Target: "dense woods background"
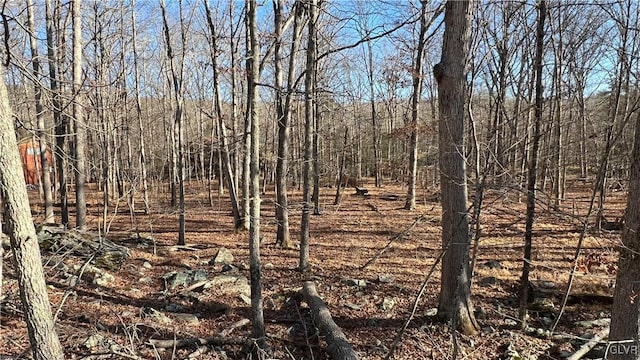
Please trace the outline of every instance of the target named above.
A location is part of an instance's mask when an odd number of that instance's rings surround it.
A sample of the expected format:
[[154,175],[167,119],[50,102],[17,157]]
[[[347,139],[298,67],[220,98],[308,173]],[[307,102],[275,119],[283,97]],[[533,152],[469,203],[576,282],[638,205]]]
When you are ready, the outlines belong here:
[[[449,298],[472,311],[469,289],[485,224],[483,210],[488,200],[527,204],[524,252],[518,258],[521,264],[519,327],[526,328],[532,242],[536,209],[576,220],[580,235],[571,259],[575,273],[584,239],[596,232],[623,230],[622,243],[634,249],[635,213],[608,206],[611,194],[633,188],[635,122],[640,121],[640,7],[636,1],[487,1],[451,3],[436,1],[163,1],[4,1],[2,36],[8,98],[18,139],[32,139],[32,154],[55,154],[35,162],[36,166],[55,169],[36,184],[44,222],[108,232],[112,208],[125,201],[132,232],[148,231],[144,217],[165,206],[178,213],[176,244],[189,246],[185,198],[205,191],[207,207],[229,200],[229,222],[236,231],[249,230],[250,274],[253,333],[258,348],[265,348],[262,312],[260,242],[277,243],[280,249],[300,249],[298,269],[310,279],[310,214],[321,215],[328,205],[320,200],[330,188],[336,205],[341,204],[343,187],[355,187],[360,195],[382,189],[400,193],[407,217],[416,215],[433,194],[443,205],[443,269],[438,317],[469,335],[479,331],[475,318],[448,308]],[[275,215],[275,233],[260,234],[260,222],[266,212]],[[289,228],[290,203],[301,204],[300,228]],[[635,327],[619,332],[616,339],[638,338],[637,320]],[[458,249],[447,233],[461,231],[457,235],[465,247]],[[274,194],[274,202],[260,206],[260,195]],[[583,191],[578,198],[571,189],[578,183]],[[158,200],[169,192],[170,205]],[[456,206],[452,194],[463,196]]]

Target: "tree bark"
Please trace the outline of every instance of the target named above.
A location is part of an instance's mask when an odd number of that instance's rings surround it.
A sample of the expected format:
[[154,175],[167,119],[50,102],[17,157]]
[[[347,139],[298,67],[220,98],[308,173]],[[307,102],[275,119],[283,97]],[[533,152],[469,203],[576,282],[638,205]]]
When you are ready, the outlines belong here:
[[259,120],[257,110],[258,97],[259,65],[260,48],[258,41],[256,13],[257,4],[255,0],[249,0],[247,4],[247,33],[249,40],[249,45],[246,63],[247,68],[248,104],[250,111],[249,115],[251,124],[250,133],[250,153],[246,155],[250,158],[250,217],[249,242],[251,297],[252,321],[253,328],[252,335],[259,349],[264,349],[266,345],[263,308],[260,250],[260,161],[259,155],[260,137]]
[[478,326],[475,320],[470,296],[469,237],[469,229],[467,209],[467,190],[464,152],[464,118],[466,61],[470,45],[470,27],[473,6],[471,1],[448,1],[445,6],[445,26],[442,55],[440,63],[435,65],[433,71],[438,84],[439,120],[439,160],[441,175],[442,231],[442,245],[445,252],[441,270],[441,287],[438,310],[438,318],[445,321],[452,320],[463,333],[472,334],[477,332]]
[[52,95],[53,116],[54,118],[56,139],[55,154],[59,186],[61,211],[61,223],[67,227],[69,223],[69,213],[68,204],[66,164],[67,159],[66,148],[66,139],[68,131],[68,118],[62,114],[62,108],[57,64],[59,59],[57,45],[53,15],[54,15],[54,10],[50,0],[45,0],[45,5],[46,9],[45,14],[47,45],[47,56],[49,64],[49,78]]
[[[178,182],[178,202],[179,222],[178,245],[185,245],[185,177],[184,172],[185,162],[183,109],[184,105],[184,89],[182,85],[183,77],[184,57],[182,60],[179,65],[180,69],[176,69],[176,65],[174,59],[175,54],[173,53],[166,14],[166,9],[163,0],[161,4],[165,42],[166,46],[167,56],[169,63],[174,94],[174,103],[175,109],[174,116],[175,150],[177,178]],[[182,40],[182,54],[183,58],[185,53],[186,46],[185,42],[186,38],[186,31],[184,28],[184,21],[182,13],[182,5],[180,2],[180,20]]]
[[519,315],[522,329],[526,327],[529,281],[529,276],[533,236],[532,232],[535,215],[536,186],[537,172],[538,152],[540,136],[540,129],[542,117],[543,97],[542,75],[543,66],[542,62],[544,49],[544,24],[546,16],[546,0],[541,0],[539,6],[538,21],[536,39],[536,56],[534,66],[534,70],[536,74],[535,97],[535,113],[534,126],[528,171],[527,198],[527,214],[525,234],[525,242],[523,266],[520,288],[520,304]]
[[55,222],[54,211],[53,187],[51,173],[54,164],[49,164],[49,159],[46,155],[48,147],[46,139],[45,129],[44,108],[42,102],[42,86],[39,81],[40,77],[40,64],[37,46],[36,32],[34,16],[34,5],[32,0],[28,0],[27,5],[29,36],[30,47],[34,80],[34,92],[37,127],[37,137],[39,142],[40,156],[40,162],[42,170],[42,177],[41,177],[45,203],[45,223],[51,223]]
[[276,0],[274,4],[274,11],[276,38],[274,53],[275,58],[274,65],[275,69],[276,107],[278,122],[278,154],[276,166],[276,218],[277,224],[276,243],[284,248],[289,248],[293,246],[290,235],[289,227],[287,189],[289,148],[290,138],[290,122],[291,114],[290,109],[293,92],[294,73],[296,62],[296,55],[300,40],[301,20],[303,13],[303,8],[297,1],[291,10],[295,12],[294,19],[293,36],[287,74],[287,84],[286,93],[282,83],[282,61],[283,55],[281,50],[282,34],[283,27],[281,10],[283,5],[281,0]]
[[317,327],[327,344],[326,351],[330,358],[336,360],[355,360],[360,358],[349,342],[344,333],[333,320],[327,306],[317,292],[313,281],[306,281],[303,285],[303,291],[306,302],[311,310],[314,321]]
[[305,83],[305,127],[304,150],[303,175],[303,204],[302,211],[300,249],[299,270],[304,273],[310,269],[309,258],[309,237],[311,202],[311,193],[312,189],[311,178],[313,139],[314,106],[313,106],[315,90],[314,88],[315,62],[317,6],[317,0],[311,0],[309,5],[308,41],[307,45]]
[[629,184],[627,204],[625,215],[625,224],[622,235],[622,244],[620,251],[612,311],[609,340],[610,340],[610,351],[608,359],[623,360],[637,359],[640,354],[640,302],[636,299],[640,289],[640,262],[639,258],[640,250],[640,239],[637,234],[640,229],[640,204],[637,200],[640,196],[640,115],[637,116]]
[[76,186],[75,190],[76,202],[76,227],[82,230],[86,229],[86,219],[87,211],[85,189],[86,175],[86,157],[85,153],[86,141],[86,128],[84,122],[84,114],[82,96],[82,27],[81,0],[73,0],[73,92],[74,96],[73,107],[73,112],[75,136],[75,178]]
[[0,176],[1,192],[8,231],[13,252],[21,298],[24,310],[24,314],[34,359],[63,359],[64,355],[55,328],[48,296],[37,237],[31,214],[20,157],[18,151],[11,110],[8,101],[8,93],[4,81],[4,66],[0,65]]
[[206,15],[211,38],[210,41],[212,66],[213,70],[214,102],[215,114],[213,115],[217,118],[219,131],[220,145],[220,154],[224,176],[227,181],[227,186],[229,189],[229,195],[232,208],[232,213],[234,220],[234,228],[239,230],[242,226],[242,218],[240,212],[236,188],[234,180],[233,169],[229,152],[229,147],[227,143],[227,139],[226,126],[223,117],[218,72],[217,35],[210,9],[207,0],[204,0]]
[[417,141],[419,110],[419,106],[422,90],[423,75],[422,64],[426,39],[426,34],[428,26],[426,16],[427,2],[423,1],[421,3],[420,30],[414,67],[412,75],[413,81],[413,90],[411,102],[411,112],[412,116],[410,125],[411,131],[409,149],[409,175],[407,196],[405,206],[405,210],[413,210],[416,205],[416,191],[417,167]]

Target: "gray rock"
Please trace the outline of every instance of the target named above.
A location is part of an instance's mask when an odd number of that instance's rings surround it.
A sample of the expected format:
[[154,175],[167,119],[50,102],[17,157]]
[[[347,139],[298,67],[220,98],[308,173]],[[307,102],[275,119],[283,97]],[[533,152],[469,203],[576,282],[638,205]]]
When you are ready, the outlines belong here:
[[216,255],[210,264],[210,265],[217,264],[229,264],[233,263],[234,259],[234,258],[231,252],[227,249],[223,247],[220,247]]
[[142,265],[143,268],[150,269],[152,268],[152,266],[148,261],[144,261]]
[[206,272],[202,269],[192,270],[189,269],[181,271],[174,271],[164,274],[163,278],[165,282],[165,288],[170,290],[174,289],[179,286],[186,287],[194,283],[202,281],[207,279]]
[[267,263],[263,265],[263,269],[267,270],[271,270],[275,268],[274,264],[271,263]]
[[193,314],[183,313],[177,313],[172,315],[172,316],[175,320],[193,325],[198,325],[199,321],[198,317]]
[[381,304],[381,308],[385,311],[390,311],[395,306],[396,302],[394,298],[389,297],[385,297],[382,302]]
[[394,281],[394,277],[391,275],[382,274],[378,275],[378,282],[388,284],[393,282]]
[[512,319],[505,319],[504,322],[505,325],[510,327],[517,326],[518,324],[518,322]]
[[491,260],[484,263],[484,266],[491,269],[503,269],[503,267],[500,261],[495,260]]
[[488,277],[484,277],[478,281],[478,285],[483,287],[494,286],[498,284],[499,282],[499,280],[495,277],[492,276]]
[[138,280],[140,283],[147,284],[153,283],[154,279],[150,277],[143,277]]
[[544,280],[539,282],[538,286],[543,289],[553,289],[557,287],[557,285],[555,282],[546,280]]
[[343,283],[349,286],[355,286],[363,288],[367,285],[365,280],[363,279],[345,279],[344,278]]
[[164,325],[168,325],[172,323],[172,319],[171,319],[167,316],[161,312],[152,308],[147,308],[146,310],[145,308],[145,313],[146,317],[159,324]]
[[96,273],[96,274],[92,282],[94,285],[104,287],[115,281],[115,277],[112,275],[106,272],[101,272],[103,273]]
[[165,310],[169,312],[172,312],[177,313],[185,310],[184,306],[179,304],[174,303],[170,303],[165,306]]
[[90,336],[82,343],[82,346],[88,349],[94,348],[94,347],[102,345],[104,341],[105,340],[103,336],[99,334],[94,334]]
[[433,308],[426,310],[424,314],[427,317],[435,317],[437,315],[438,309],[436,308]]
[[610,318],[603,318],[599,319],[586,321],[579,321],[574,323],[576,327],[589,328],[607,326],[610,324],[611,320]]

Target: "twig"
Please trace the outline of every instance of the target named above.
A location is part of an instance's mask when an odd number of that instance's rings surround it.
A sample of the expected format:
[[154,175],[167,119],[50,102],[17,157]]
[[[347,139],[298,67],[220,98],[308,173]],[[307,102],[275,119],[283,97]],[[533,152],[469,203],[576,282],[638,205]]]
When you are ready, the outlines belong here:
[[607,336],[609,332],[609,327],[607,326],[598,333],[590,340],[586,343],[581,346],[577,351],[567,358],[567,360],[579,360],[598,344],[601,340]]
[[250,319],[243,319],[234,323],[220,333],[220,336],[224,338],[224,337],[228,337],[235,329],[242,327],[250,323]]
[[385,251],[390,247],[392,243],[410,233],[417,224],[426,218],[426,215],[422,215],[417,218],[414,221],[405,231],[390,238],[388,242],[378,253],[378,254],[361,266],[359,270],[363,270],[382,256]]

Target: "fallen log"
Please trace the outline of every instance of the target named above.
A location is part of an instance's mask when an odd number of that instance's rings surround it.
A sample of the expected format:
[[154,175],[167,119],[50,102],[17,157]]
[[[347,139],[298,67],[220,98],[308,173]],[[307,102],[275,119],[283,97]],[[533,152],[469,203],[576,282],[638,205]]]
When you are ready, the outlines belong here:
[[303,293],[306,301],[311,310],[315,324],[327,344],[326,352],[331,359],[340,360],[356,360],[360,358],[348,341],[343,331],[334,322],[326,305],[316,290],[314,282],[310,281],[306,281],[303,285]]

